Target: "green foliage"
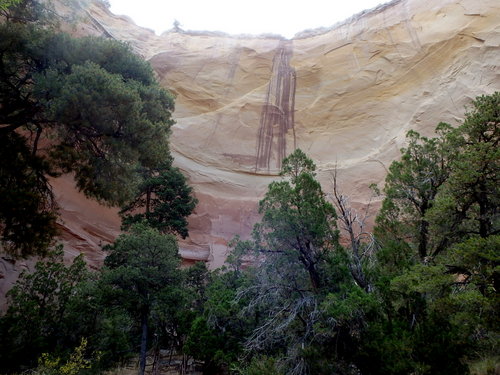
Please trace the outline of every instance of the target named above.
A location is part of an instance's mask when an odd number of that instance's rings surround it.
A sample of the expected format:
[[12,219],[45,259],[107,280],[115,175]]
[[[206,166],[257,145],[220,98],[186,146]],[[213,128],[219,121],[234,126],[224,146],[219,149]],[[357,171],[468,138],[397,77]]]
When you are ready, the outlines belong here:
[[255,267],[247,269],[247,282],[240,287],[235,299],[240,307],[240,317],[255,316],[255,324],[246,339],[244,349],[251,357],[261,354],[270,355],[279,360],[280,370],[287,374],[332,373],[356,373],[356,368],[352,363],[358,341],[366,326],[366,315],[376,309],[377,301],[355,282],[352,271],[353,267],[351,256],[338,244],[337,216],[334,207],[327,201],[319,183],[315,178],[315,165],[302,151],[297,150],[284,160],[282,174],[286,180],[271,183],[264,198],[260,203],[262,221],[255,226],[252,241],[237,241],[233,244],[236,254],[232,260],[236,271],[241,269],[242,260],[253,254],[255,258]]
[[154,168],[143,171],[143,181],[139,184],[138,192],[133,200],[123,207],[120,213],[122,217],[123,227],[125,229],[129,228],[132,224],[145,221],[151,226],[165,233],[178,233],[182,238],[186,238],[188,234],[188,224],[186,218],[194,209],[197,203],[197,199],[192,196],[192,188],[186,184],[186,179],[178,168],[172,167],[169,162]]
[[164,291],[168,293],[173,286],[178,285],[181,277],[178,268],[180,261],[177,253],[178,249],[176,239],[169,235],[162,235],[156,230],[141,224],[132,227],[129,233],[120,235],[115,242],[106,248],[109,253],[105,260],[105,267],[101,279],[101,289],[108,300],[118,303],[118,309],[126,311],[139,320],[142,313],[149,313]]
[[402,156],[401,161],[395,161],[391,164],[384,189],[385,197],[380,214],[377,217],[377,234],[381,239],[389,238],[413,244],[416,249],[416,255],[422,260],[441,250],[440,245],[433,243],[432,238],[429,238],[429,224],[425,216],[434,203],[434,200],[439,188],[446,180],[450,172],[450,155],[451,147],[446,137],[451,128],[448,124],[440,123],[436,129],[439,137],[433,138],[424,137],[414,131],[408,131],[407,138],[409,143],[406,148],[401,149]]
[[487,297],[494,296],[497,292],[500,286],[500,235],[494,235],[484,238],[474,237],[453,246],[449,254],[445,259],[449,273],[460,274],[462,279],[461,283],[465,286],[472,287]]
[[[352,288],[345,288],[339,293],[332,293],[328,294],[323,302],[322,310],[326,316],[333,317],[336,321],[335,325],[344,326],[362,324],[363,325],[366,314],[378,308],[378,302],[373,295],[367,293],[357,286],[353,286]],[[357,329],[360,327],[355,327],[353,326],[352,329]]]
[[0,223],[1,245],[7,252],[16,257],[27,256],[37,253],[44,255],[50,247],[56,232],[56,207],[51,189],[47,180],[46,174],[55,175],[45,160],[32,154],[26,146],[24,138],[16,133],[11,133],[0,138],[0,158],[2,162],[0,166],[0,194],[1,198],[0,211]]
[[[125,363],[136,355],[136,345],[138,332],[134,328],[136,323],[132,317],[124,311],[120,311],[116,308],[108,307],[109,301],[99,301],[99,304],[94,311],[98,312],[98,320],[92,332],[93,348],[101,354],[97,365],[101,369],[107,369],[116,365]],[[96,289],[96,295],[100,291]]]
[[[1,238],[8,251],[20,256],[45,252],[54,233],[55,206],[50,206],[51,188],[43,175],[73,172],[79,189],[88,196],[110,204],[122,204],[133,196],[140,179],[138,167],[153,168],[163,161],[168,153],[168,135],[172,123],[173,97],[157,85],[150,65],[134,54],[127,45],[116,41],[91,37],[78,39],[30,24],[7,22],[0,24],[0,142],[2,153],[15,152],[10,158],[17,158],[12,165],[2,165],[1,191],[10,189],[12,184],[19,184],[18,191],[32,194],[26,199],[9,199],[6,204],[8,208],[0,212]],[[30,236],[26,236],[18,222],[31,217],[37,220]],[[6,197],[2,195],[2,207]],[[43,140],[44,150],[40,149]]]
[[[42,26],[46,28],[53,28],[58,26],[59,18],[54,10],[54,6],[51,1],[27,0],[0,0],[0,15],[8,22],[20,24],[29,24]],[[66,2],[70,0],[62,0]]]
[[248,284],[248,277],[244,271],[226,269],[222,271],[215,271],[211,274],[205,289],[205,301],[203,308],[202,315],[194,319],[184,347],[185,352],[205,362],[204,372],[208,374],[216,374],[225,371],[236,362],[243,351],[243,344],[245,339],[254,327],[254,316],[241,316],[240,312],[248,299],[238,297],[238,290]]
[[197,317],[193,321],[188,335],[183,348],[184,353],[203,361],[203,374],[216,374],[223,373],[228,368],[227,364],[236,361],[236,354],[239,350],[239,342],[233,341],[238,347],[231,347],[231,343],[224,341],[227,332],[221,333],[212,328],[205,318],[201,317]]
[[[489,96],[478,97],[473,103],[473,109],[467,113],[464,123],[456,129],[445,128],[438,138],[427,139],[411,132],[408,149],[403,149],[403,160],[391,165],[385,188],[386,198],[377,221],[377,230],[382,246],[377,255],[377,292],[382,303],[383,314],[376,316],[368,331],[368,338],[363,344],[362,356],[387,358],[379,364],[380,373],[407,373],[413,371],[425,374],[463,374],[468,372],[467,363],[475,363],[481,358],[491,358],[498,350],[499,325],[498,312],[499,260],[500,248],[498,237],[498,159],[498,141],[500,92]],[[394,355],[400,351],[406,356]]]
[[263,215],[261,223],[254,228],[254,237],[257,247],[272,254],[277,254],[276,259],[288,258],[293,263],[298,263],[308,272],[312,288],[317,288],[321,286],[323,276],[320,274],[319,265],[326,260],[326,254],[337,246],[338,234],[336,223],[336,215],[334,207],[327,201],[319,183],[315,178],[315,165],[301,150],[297,150],[288,157],[283,160],[282,176],[289,177],[290,181],[280,181],[271,183],[265,196],[259,206],[259,212]]
[[8,9],[10,7],[19,3],[20,3],[21,0],[0,0],[0,11],[4,11]]
[[0,335],[2,339],[0,343],[0,362],[2,366],[2,371],[17,369],[20,364],[27,365],[32,364],[44,352],[64,351],[66,347],[76,344],[71,319],[71,306],[74,300],[79,298],[78,288],[90,277],[82,257],[77,257],[70,266],[65,266],[62,261],[62,250],[51,252],[46,260],[38,262],[33,273],[23,272],[15,286],[8,292],[9,308],[6,314],[0,321]]
[[500,368],[500,358],[498,355],[488,356],[472,363],[470,367],[470,371],[471,375],[495,375],[499,372]]
[[243,375],[278,375],[285,374],[279,370],[279,366],[278,362],[275,358],[266,356],[259,356],[252,359],[250,363],[243,368],[235,371],[235,373]]
[[149,306],[154,299],[156,293],[169,286],[169,284],[175,285],[181,279],[178,270],[180,263],[177,242],[173,236],[160,234],[156,229],[141,224],[132,227],[129,232],[119,236],[113,244],[104,249],[109,253],[105,260],[105,269],[103,279],[107,284],[114,287],[109,293],[117,293],[116,298],[123,294],[134,298],[127,298],[123,300],[132,308],[140,309],[144,306]]
[[324,271],[327,264],[329,253],[336,250],[338,246],[338,232],[336,226],[336,215],[333,206],[327,201],[315,176],[315,165],[301,150],[297,150],[283,161],[282,175],[290,179],[271,183],[264,198],[260,203],[260,211],[263,215],[261,222],[255,226],[253,236],[255,242],[251,246],[262,260],[254,272],[255,281],[246,289],[245,294],[249,301],[243,314],[254,314],[260,317],[258,325],[249,338],[246,345],[248,350],[269,353],[284,351],[288,358],[286,368],[294,373],[301,373],[305,365],[300,355],[301,347],[310,343],[315,334],[315,325],[320,317],[317,294],[326,283],[327,277]]
[[494,355],[498,350],[498,338],[500,334],[499,320],[500,300],[498,296],[498,291],[500,276],[500,236],[496,235],[485,238],[471,238],[450,248],[448,253],[441,261],[447,269],[447,273],[452,275],[454,279],[452,291],[442,303],[433,304],[431,308],[438,313],[448,317],[450,324],[460,328],[460,336],[462,341],[466,342],[479,353],[483,356]]
[[478,235],[483,238],[498,233],[500,229],[500,218],[498,208],[500,204],[499,176],[500,168],[500,91],[491,95],[478,97],[473,103],[471,111],[467,113],[464,123],[450,134],[450,142],[453,146],[455,151],[451,166],[453,171],[436,198],[436,207],[429,212],[428,216],[437,237],[447,244],[454,243],[470,236]]
[[99,360],[96,358],[88,359],[84,357],[87,346],[87,339],[83,338],[79,346],[75,348],[67,362],[62,365],[60,358],[53,358],[48,354],[44,352],[38,360],[38,367],[33,372],[34,374],[45,375],[76,375],[85,370],[90,369],[94,361]]
[[159,335],[161,326],[170,326],[173,320],[171,310],[183,306],[181,285],[182,277],[179,267],[180,261],[176,239],[171,235],[162,235],[155,229],[142,224],[138,224],[131,227],[130,232],[119,236],[114,243],[106,248],[109,253],[105,260],[105,268],[101,277],[100,287],[105,299],[112,302],[114,309],[128,314],[140,328],[140,368],[144,373],[146,352],[148,345],[148,333],[151,329],[151,322],[155,323],[154,332]]

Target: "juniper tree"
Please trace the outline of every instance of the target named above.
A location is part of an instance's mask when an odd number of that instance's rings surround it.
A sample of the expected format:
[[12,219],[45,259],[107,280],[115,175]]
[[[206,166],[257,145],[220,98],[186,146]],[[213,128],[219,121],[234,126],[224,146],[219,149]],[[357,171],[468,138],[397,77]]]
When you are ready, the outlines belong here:
[[455,242],[459,242],[470,236],[478,236],[483,238],[500,233],[500,185],[500,91],[491,95],[478,97],[472,103],[472,108],[467,112],[463,124],[450,133],[448,137],[454,151],[451,161],[451,174],[437,195],[435,207],[428,213],[428,219],[432,224],[436,236],[440,238],[441,242],[448,245]]
[[433,255],[441,250],[438,246],[432,243],[429,237],[429,223],[426,215],[429,209],[434,205],[434,201],[439,189],[449,176],[450,170],[451,148],[447,136],[451,128],[448,124],[440,123],[436,129],[438,137],[429,138],[422,136],[417,132],[412,130],[407,133],[408,146],[401,149],[402,156],[400,161],[392,161],[386,180],[384,190],[385,196],[380,213],[376,219],[379,239],[390,238],[401,241],[415,247],[415,257],[423,261],[428,256]]
[[324,293],[332,278],[327,269],[333,253],[339,250],[335,208],[327,201],[319,183],[315,178],[315,165],[301,150],[297,150],[284,160],[281,175],[283,179],[270,184],[267,192],[259,207],[262,218],[261,222],[255,225],[252,241],[240,241],[236,245],[240,253],[253,253],[256,261],[251,280],[238,292],[238,300],[245,300],[242,314],[256,316],[256,327],[246,341],[246,350],[255,353],[264,352],[277,355],[283,359],[283,365],[290,374],[303,374],[308,372],[303,352],[316,338],[317,326],[321,319],[320,296]]

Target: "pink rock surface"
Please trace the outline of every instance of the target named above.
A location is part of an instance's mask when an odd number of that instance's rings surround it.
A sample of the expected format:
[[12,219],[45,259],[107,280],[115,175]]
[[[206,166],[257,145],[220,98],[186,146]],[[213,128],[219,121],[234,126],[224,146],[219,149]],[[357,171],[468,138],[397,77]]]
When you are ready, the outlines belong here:
[[[190,238],[181,242],[181,254],[186,261],[207,260],[212,268],[223,264],[227,251],[227,242],[235,235],[248,236],[254,223],[258,219],[257,204],[270,182],[276,179],[282,157],[300,146],[318,165],[318,176],[326,192],[331,189],[331,171],[337,167],[341,184],[356,206],[362,207],[370,200],[369,184],[376,183],[381,186],[391,161],[396,159],[410,128],[430,136],[440,120],[457,125],[463,117],[466,105],[476,96],[500,90],[500,2],[496,0],[397,0],[355,16],[327,30],[305,32],[291,40],[200,32],[167,32],[160,36],[137,26],[127,17],[114,15],[101,5],[91,4],[85,11],[83,21],[70,31],[78,35],[102,34],[130,43],[135,51],[151,62],[161,84],[176,95],[175,124],[171,139],[171,147],[176,163],[187,176],[200,202],[190,220]],[[104,256],[99,245],[110,242],[119,232],[117,210],[100,206],[74,191],[70,177],[53,181],[61,210],[62,239],[68,259],[83,251],[93,267],[99,267]],[[0,283],[11,273],[8,262],[3,261]]]

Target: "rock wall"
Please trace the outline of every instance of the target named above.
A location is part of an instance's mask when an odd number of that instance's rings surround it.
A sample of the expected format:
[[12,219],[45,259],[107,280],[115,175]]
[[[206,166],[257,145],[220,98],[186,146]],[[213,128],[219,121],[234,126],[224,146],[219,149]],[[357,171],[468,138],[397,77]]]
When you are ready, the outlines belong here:
[[236,234],[247,236],[258,217],[257,203],[277,174],[283,157],[298,146],[316,161],[325,191],[329,190],[332,170],[337,167],[341,184],[357,206],[370,200],[369,183],[382,184],[388,166],[398,155],[407,131],[412,128],[430,136],[439,120],[458,125],[466,106],[474,96],[500,90],[500,3],[496,0],[397,0],[355,16],[327,30],[305,32],[291,40],[265,37],[231,36],[220,33],[167,32],[160,36],[132,24],[128,19],[110,14],[106,9],[92,5],[88,10],[89,17],[112,37],[127,41],[152,64],[162,85],[177,95],[174,127],[171,141],[176,163],[189,177],[200,203],[190,221],[190,241],[181,244],[183,257],[187,259],[207,259],[214,268],[222,263],[227,250],[226,242]]
[[[398,155],[407,131],[411,128],[430,136],[439,120],[457,125],[463,117],[465,105],[478,95],[491,93],[500,89],[500,2],[496,0],[396,0],[355,16],[328,29],[304,32],[292,40],[276,37],[231,36],[221,33],[172,31],[157,37],[152,31],[135,26],[128,17],[112,15],[104,6],[93,3],[86,8],[78,26],[69,30],[77,35],[100,34],[129,42],[135,51],[151,62],[161,83],[177,96],[171,147],[177,164],[189,178],[200,202],[190,220],[190,239],[181,243],[181,253],[186,262],[205,259],[213,268],[222,265],[227,251],[227,242],[235,235],[248,236],[254,223],[258,219],[257,202],[265,193],[267,185],[276,178],[283,157],[300,146],[319,166],[318,175],[326,192],[330,189],[331,172],[336,166],[341,184],[357,206],[364,206],[370,198],[369,183],[382,184],[388,166]],[[74,191],[70,177],[53,182],[62,209],[60,225],[68,258],[82,250],[93,266],[98,266],[104,258],[99,246],[110,241],[119,233],[119,221],[115,210],[99,206]],[[6,281],[15,266],[4,260],[0,271]]]

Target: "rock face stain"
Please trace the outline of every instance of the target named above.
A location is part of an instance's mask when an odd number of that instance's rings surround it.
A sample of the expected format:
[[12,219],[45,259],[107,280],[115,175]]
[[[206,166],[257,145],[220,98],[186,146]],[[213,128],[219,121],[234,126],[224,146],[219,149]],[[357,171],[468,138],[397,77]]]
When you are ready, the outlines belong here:
[[[331,188],[331,169],[338,165],[340,181],[358,208],[368,205],[371,192],[368,187],[372,182],[382,186],[387,166],[400,155],[399,149],[406,146],[405,135],[410,128],[432,137],[436,124],[442,121],[454,124],[461,118],[465,107],[476,96],[491,93],[500,86],[500,61],[498,51],[500,36],[500,5],[498,0],[439,0],[429,7],[429,2],[422,0],[394,0],[387,4],[365,12],[329,29],[305,32],[290,41],[264,37],[240,37],[214,33],[167,32],[160,36],[133,24],[127,17],[115,16],[102,3],[88,2],[90,19],[83,17],[77,27],[67,25],[67,32],[83,35],[110,35],[131,45],[132,49],[152,63],[162,85],[177,96],[171,142],[176,164],[188,178],[200,202],[189,220],[190,240],[179,245],[182,259],[207,260],[211,269],[222,265],[229,251],[227,244],[236,234],[245,239],[249,237],[254,223],[259,220],[258,202],[265,194],[268,184],[275,180],[283,157],[291,152],[295,141],[318,164],[317,177],[326,191]],[[53,184],[61,210],[62,239],[67,260],[83,251],[92,267],[99,267],[104,257],[100,244],[112,241],[120,232],[120,221],[116,210],[96,206],[64,181]],[[0,297],[12,284],[21,270],[0,257]],[[370,203],[373,210],[377,210],[376,201]],[[76,7],[67,7],[69,16]]]
[[296,85],[296,73],[294,68],[290,66],[290,61],[293,53],[291,41],[282,40],[279,44],[278,48],[273,60],[272,73],[266,96],[265,104],[263,105],[260,118],[260,126],[258,131],[256,160],[255,171],[268,171],[272,168],[281,169],[281,163],[287,152],[286,136],[289,130],[293,131],[294,147],[295,149],[294,115]]

